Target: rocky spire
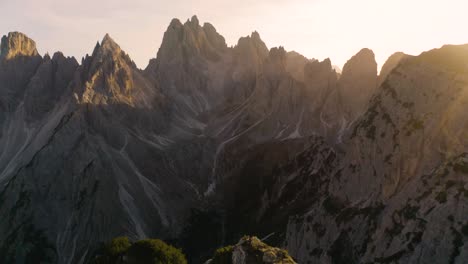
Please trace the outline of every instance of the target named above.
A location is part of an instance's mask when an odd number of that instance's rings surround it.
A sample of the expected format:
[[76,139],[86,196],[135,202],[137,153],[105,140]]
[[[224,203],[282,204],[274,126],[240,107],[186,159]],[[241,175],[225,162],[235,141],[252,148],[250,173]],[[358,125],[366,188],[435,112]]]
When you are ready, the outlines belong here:
[[372,50],[366,48],[362,48],[359,52],[346,62],[343,68],[343,77],[347,75],[351,75],[354,73],[367,73],[371,72],[373,73],[377,71],[377,65],[375,60],[375,56]]
[[336,77],[336,73],[331,63],[331,60],[328,58],[320,62],[320,61],[317,60],[311,61],[307,63],[304,67],[304,73],[307,81],[314,82],[323,77],[323,76],[327,76],[331,75]]
[[190,19],[189,23],[194,26],[199,26],[199,21],[197,16],[195,15]]
[[269,53],[268,62],[270,64],[272,64],[270,66],[274,67],[278,73],[281,72],[285,72],[286,70],[286,64],[287,54],[284,48],[285,47],[279,46],[281,47],[276,47],[271,49]]
[[254,31],[250,36],[240,38],[236,47],[236,48],[242,52],[242,51],[247,52],[247,50],[250,50],[250,52],[255,52],[258,56],[262,58],[266,58],[268,56],[269,52],[269,51],[266,45],[262,40],[258,32]]
[[0,58],[10,59],[19,56],[39,56],[36,47],[36,43],[31,39],[22,33],[18,32],[10,32],[7,36],[3,36],[1,40],[0,51]]
[[[106,34],[100,43],[97,43],[91,56],[87,57],[83,63],[80,83],[87,83],[87,86],[80,86],[76,87],[77,94],[81,95],[82,102],[97,104],[106,104],[118,102],[133,105],[137,102],[134,94],[142,92],[134,90],[134,76],[139,76],[138,70],[135,64],[130,58],[110,36],[109,34]],[[146,87],[146,85],[142,85],[138,87]]]
[[380,86],[383,82],[384,82],[386,78],[391,72],[394,68],[396,68],[403,59],[410,57],[410,55],[408,55],[402,52],[396,52],[389,57],[382,67],[382,68],[379,75],[378,82]]
[[93,52],[93,57],[97,57],[101,60],[103,56],[105,57],[112,56],[114,57],[119,55],[122,51],[119,45],[111,38],[109,34],[106,34],[102,40],[101,43],[97,43]]
[[350,121],[354,120],[365,109],[370,98],[376,89],[377,83],[377,64],[375,60],[375,56],[372,50],[365,48],[361,50],[349,60],[344,65],[342,74],[339,83],[340,94],[343,101],[343,109],[345,112],[346,119]]
[[262,41],[258,32],[254,31],[250,36],[243,37],[239,39],[238,44],[235,46],[234,51],[239,61],[244,64],[248,67],[261,64],[269,55],[269,51],[267,47],[263,41]]
[[227,45],[224,38],[216,30],[211,24],[206,23],[201,27],[197,17],[193,16],[190,20],[188,20],[183,24],[177,19],[173,19],[164,34],[161,46],[157,54],[157,59],[151,61],[147,68],[147,71],[153,72],[160,65],[175,64],[181,64],[188,59],[197,57],[213,61],[217,61],[223,52],[227,50]]

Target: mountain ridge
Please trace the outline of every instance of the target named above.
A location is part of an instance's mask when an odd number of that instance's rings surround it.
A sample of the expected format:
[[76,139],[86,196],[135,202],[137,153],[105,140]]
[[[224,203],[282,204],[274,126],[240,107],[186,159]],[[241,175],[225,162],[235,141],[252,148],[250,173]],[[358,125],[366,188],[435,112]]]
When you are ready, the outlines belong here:
[[272,233],[274,245],[286,248],[299,263],[372,263],[428,261],[462,263],[468,258],[465,230],[467,209],[466,153],[468,148],[467,121],[464,112],[468,103],[466,46],[446,46],[415,56],[397,54],[389,59],[380,79],[373,51],[364,48],[351,58],[339,75],[329,59],[318,61],[280,47],[268,49],[257,32],[239,39],[237,46],[227,47],[224,39],[210,23],[202,24],[195,16],[183,24],[177,18],[171,21],[157,55],[144,70],[139,68],[108,34],[81,63],[60,53],[39,56],[34,42],[21,33],[12,33],[13,41],[3,38],[0,66],[0,214],[6,216],[0,223],[0,262],[41,261],[55,263],[87,263],[100,243],[122,234],[134,239],[159,237],[173,241],[187,253],[190,263],[201,263],[211,257],[214,249],[222,245],[236,242],[246,233],[263,237]]

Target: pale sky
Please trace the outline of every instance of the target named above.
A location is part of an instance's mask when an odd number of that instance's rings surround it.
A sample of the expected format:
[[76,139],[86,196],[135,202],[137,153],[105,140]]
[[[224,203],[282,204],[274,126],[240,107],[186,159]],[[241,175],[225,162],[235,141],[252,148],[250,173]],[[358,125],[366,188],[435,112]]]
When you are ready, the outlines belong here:
[[168,1],[154,0],[0,0],[0,34],[4,35],[11,31],[21,31],[36,41],[40,53],[61,51],[68,56],[75,56],[79,62],[86,53],[91,53],[94,46],[107,32],[127,52],[140,68],[145,68],[149,60],[155,57],[164,33],[172,18],[179,18],[183,23],[195,13],[201,22],[211,22],[226,39],[228,45],[235,45],[239,37],[248,35],[256,29],[269,48],[281,45],[288,50],[294,50],[309,58],[324,59],[328,57],[341,68],[348,59],[362,48],[366,47],[373,50],[380,68],[390,54],[399,51],[415,55],[427,50],[439,47],[444,44],[461,44],[468,43],[468,1],[464,0],[315,0],[204,0],[193,1],[173,0]]

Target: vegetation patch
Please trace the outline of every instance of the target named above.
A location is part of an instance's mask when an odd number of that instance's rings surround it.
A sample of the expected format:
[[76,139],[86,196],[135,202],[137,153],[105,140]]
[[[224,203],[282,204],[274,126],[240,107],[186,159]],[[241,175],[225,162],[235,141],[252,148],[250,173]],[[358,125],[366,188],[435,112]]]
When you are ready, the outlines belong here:
[[369,133],[368,131],[370,126],[374,124],[373,123],[375,119],[378,115],[377,107],[380,107],[380,102],[378,97],[372,105],[368,110],[365,116],[365,119],[362,119],[359,123],[354,129],[351,137],[354,138],[357,134],[359,129],[364,128],[362,129],[366,129],[367,133]]
[[382,210],[383,210],[384,206],[382,204],[378,204],[375,206],[371,206],[362,208],[350,207],[347,208],[342,210],[340,214],[337,216],[336,220],[338,224],[346,223],[350,222],[353,218],[359,215],[361,215],[369,219],[374,220],[375,220]]
[[318,223],[314,223],[312,227],[312,229],[314,232],[319,238],[324,236],[326,232],[326,228],[322,225]]
[[216,250],[212,260],[210,263],[211,264],[231,264],[232,262],[232,260],[233,246],[225,246],[227,247],[223,247]]
[[455,263],[456,258],[458,257],[460,253],[460,249],[463,245],[463,236],[456,230],[452,227],[452,232],[454,236],[453,245],[453,250],[449,260],[449,263]]
[[142,240],[135,243],[128,249],[128,258],[130,263],[151,263],[157,264],[161,263],[174,264],[187,264],[187,260],[181,250],[167,244],[161,240],[157,239],[145,239],[147,240]]
[[407,129],[406,135],[409,136],[414,132],[417,130],[421,130],[424,129],[424,123],[422,120],[418,120],[418,119],[413,118],[409,120],[405,126],[406,131]]
[[352,242],[350,238],[346,232],[342,232],[332,245],[328,253],[332,260],[332,263],[337,264],[351,264],[358,263],[358,258],[355,253]]
[[446,191],[442,191],[438,193],[435,198],[439,203],[445,203],[447,200],[447,193]]
[[403,107],[408,109],[409,108],[414,107],[414,102],[405,102],[401,105],[403,105]]
[[370,139],[375,140],[376,129],[377,129],[375,125],[372,125],[371,127],[367,129],[366,136],[366,137]]
[[344,208],[344,204],[342,203],[338,197],[330,196],[324,200],[322,205],[326,212],[332,215],[336,215],[337,214]]
[[51,263],[56,256],[56,250],[52,243],[48,239],[43,231],[34,226],[31,222],[31,218],[28,218],[25,222],[14,229],[6,238],[0,248],[0,257],[4,263]]
[[98,252],[98,256],[91,260],[91,264],[116,264],[114,263],[128,264],[187,264],[187,260],[181,250],[167,244],[163,241],[158,239],[147,239],[138,241],[132,244],[127,237],[117,237],[104,245]]
[[258,263],[272,263],[293,264],[295,263],[286,250],[269,246],[256,237],[244,236],[240,240],[235,246],[229,246],[216,250],[213,258],[205,263],[216,264],[229,264],[233,263],[233,258],[239,257],[239,255],[242,255],[243,263],[247,263],[251,264]]
[[446,189],[448,189],[454,186],[455,184],[456,186],[456,182],[452,180],[448,180],[446,183]]
[[407,219],[415,219],[419,210],[420,207],[419,206],[415,206],[407,205],[402,209],[401,214],[403,216]]
[[453,165],[453,169],[454,171],[459,173],[468,174],[468,162],[462,161],[460,162],[459,162]]

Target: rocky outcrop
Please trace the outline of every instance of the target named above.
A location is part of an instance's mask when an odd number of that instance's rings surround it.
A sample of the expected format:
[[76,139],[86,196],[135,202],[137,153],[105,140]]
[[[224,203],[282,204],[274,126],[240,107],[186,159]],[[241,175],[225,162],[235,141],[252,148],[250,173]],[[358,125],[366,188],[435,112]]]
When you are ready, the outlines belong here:
[[9,36],[3,36],[1,42],[0,65],[0,107],[3,111],[1,112],[10,112],[14,111],[23,97],[26,87],[42,60],[38,54],[36,49],[35,42],[23,34],[16,32],[7,34]]
[[354,122],[365,110],[371,97],[374,93],[377,87],[377,64],[375,60],[374,53],[368,49],[363,49],[345,63],[338,85],[340,100],[345,120],[349,123]]
[[88,103],[96,105],[101,105],[124,104],[132,107],[141,108],[151,108],[157,100],[158,90],[155,86],[155,83],[147,80],[126,53],[121,49],[107,33],[101,43],[97,44],[91,56],[86,58],[83,62],[80,78],[75,79],[74,88],[75,92],[79,97],[79,103]]
[[0,49],[0,58],[3,59],[8,60],[12,59],[16,57],[25,56],[29,57],[34,56],[38,56],[38,51],[37,53],[36,45],[34,41],[23,34],[18,32],[11,32],[7,36],[3,36],[1,40]]
[[294,261],[285,250],[282,250],[278,248],[274,248],[267,245],[255,237],[243,237],[239,242],[233,249],[232,256],[232,264],[261,263],[272,263],[277,264],[281,263],[288,264],[294,264]]
[[146,70],[148,77],[157,79],[163,93],[174,99],[175,104],[179,115],[190,115],[192,118],[203,112],[207,111],[219,104],[223,103],[223,90],[219,86],[223,86],[223,71],[225,70],[227,46],[223,37],[217,33],[214,27],[208,23],[200,26],[197,18],[195,15],[192,19],[183,24],[179,20],[175,19],[172,21],[164,35],[162,43],[157,55],[157,59],[151,61]]
[[217,252],[214,258],[206,262],[206,264],[265,264],[269,263],[274,264],[295,264],[296,262],[289,255],[286,250],[269,246],[256,237],[243,236],[235,246],[229,247]]
[[[363,116],[359,118],[340,148],[343,152],[339,156],[339,165],[321,177],[327,179],[327,188],[317,187],[314,193],[320,193],[319,200],[308,205],[308,212],[298,217],[291,217],[288,229],[288,250],[301,262],[346,263],[422,263],[426,262],[441,263],[464,263],[467,255],[465,248],[466,240],[462,234],[466,223],[462,216],[466,214],[466,183],[464,173],[467,146],[466,133],[466,119],[461,113],[467,105],[466,58],[466,46],[448,46],[403,61],[388,76],[371,101],[371,105]],[[443,251],[438,247],[440,243],[445,245]]]
[[406,59],[412,56],[405,54],[401,52],[396,52],[389,57],[382,67],[378,78],[378,86],[380,86],[391,72],[393,70],[405,59]]
[[48,55],[44,56],[43,61],[29,82],[24,99],[24,106],[27,113],[27,120],[33,122],[42,119],[43,116],[51,111],[64,95],[70,96],[71,90],[68,88],[70,83],[74,77],[78,64],[74,58],[66,58],[61,52],[56,52],[51,59]]
[[309,62],[313,61],[315,60],[310,60],[298,53],[293,51],[291,51],[287,53],[286,69],[296,80],[300,81],[304,81],[304,69],[305,65]]

